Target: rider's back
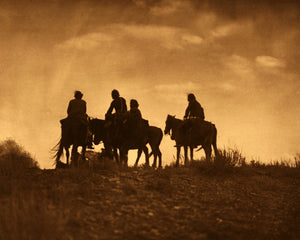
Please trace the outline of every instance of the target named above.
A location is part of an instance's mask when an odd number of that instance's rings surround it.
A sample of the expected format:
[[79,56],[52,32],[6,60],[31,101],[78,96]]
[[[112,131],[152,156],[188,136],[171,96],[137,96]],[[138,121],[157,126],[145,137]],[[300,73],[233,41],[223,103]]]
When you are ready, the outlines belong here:
[[68,114],[68,118],[75,119],[86,119],[86,102],[84,100],[80,99],[72,99],[69,103],[69,104],[67,112]]

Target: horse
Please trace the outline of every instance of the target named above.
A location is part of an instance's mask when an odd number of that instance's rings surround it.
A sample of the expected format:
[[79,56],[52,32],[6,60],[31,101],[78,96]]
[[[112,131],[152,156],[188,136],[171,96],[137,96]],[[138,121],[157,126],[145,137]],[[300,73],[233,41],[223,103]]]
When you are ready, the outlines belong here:
[[102,119],[94,118],[90,120],[91,131],[93,135],[93,143],[96,145],[100,144],[101,140],[103,142],[106,153],[109,158],[115,158],[116,162],[119,163],[118,150],[114,143],[113,144],[113,140],[110,136],[110,131],[114,130],[111,125],[112,123]]
[[[159,147],[163,137],[163,133],[161,129],[157,127],[153,126],[149,126],[147,133],[147,142],[150,146],[152,151],[151,152],[149,155],[149,157],[153,155],[154,156],[154,160],[152,166],[154,168],[156,168],[157,162],[157,157],[159,158],[159,162],[158,167],[161,168],[162,166],[162,154]],[[135,167],[136,166],[138,165],[139,157],[138,158],[135,163]],[[140,155],[138,151],[138,156],[141,156]]]
[[[113,153],[117,163],[121,164],[128,165],[128,151],[134,149],[139,149],[138,153],[137,162],[140,157],[142,150],[145,154],[146,158],[146,165],[149,165],[148,150],[146,143],[146,137],[142,133],[141,137],[143,138],[138,141],[129,141],[131,134],[130,130],[126,122],[125,123],[126,118],[120,116],[120,119],[108,119],[104,120],[98,119],[90,119],[91,129],[94,136],[94,144],[98,145],[102,141],[106,150],[110,153],[110,149],[113,149]],[[118,155],[118,149],[120,154],[120,158]]]
[[199,150],[203,148],[205,152],[207,162],[211,162],[211,151],[212,153],[211,145],[213,146],[216,158],[218,155],[218,151],[216,143],[217,134],[217,130],[214,124],[210,122],[206,121],[202,121],[200,122],[195,119],[195,121],[192,120],[188,122],[175,118],[175,116],[168,115],[165,124],[165,128],[164,133],[169,135],[172,130],[171,140],[175,140],[177,149],[176,166],[179,166],[180,150],[181,146],[185,147],[184,148],[185,165],[189,164],[188,163],[188,159],[187,155],[188,147],[190,148],[190,158],[193,162],[193,149],[201,144],[201,148],[197,149]]
[[54,156],[55,160],[56,168],[61,168],[62,164],[60,160],[60,158],[63,153],[63,149],[65,149],[66,153],[66,166],[69,166],[69,149],[72,144],[72,148],[71,159],[76,167],[77,165],[78,167],[78,154],[77,150],[80,145],[82,147],[82,151],[81,156],[84,161],[85,159],[85,155],[87,143],[87,136],[88,126],[80,120],[70,119],[63,119],[61,122],[61,138],[59,142],[56,146],[57,146],[57,149],[53,148],[56,152]]
[[[111,146],[114,150],[114,157],[118,163],[118,159],[117,148],[118,150],[122,144],[119,139],[115,139],[112,141],[112,137],[109,135],[118,135],[112,132],[116,129],[112,121],[106,120],[97,119],[93,119],[90,121],[92,133],[94,134],[94,142],[97,146],[102,140],[106,149],[109,149]],[[157,163],[157,156],[159,159],[159,167],[162,167],[162,155],[159,146],[163,137],[163,133],[161,129],[157,127],[153,126],[149,126],[147,130],[147,139],[146,143],[150,145],[152,151],[149,156],[154,155],[154,161],[151,167],[156,167]],[[135,166],[137,166],[143,150],[145,153],[145,149],[142,145],[142,148],[138,148],[138,153],[137,158],[135,162]],[[132,146],[128,149],[137,149],[137,146]],[[149,165],[149,161],[146,156],[146,165]],[[122,141],[126,140],[126,135],[128,139],[128,135],[127,133]],[[117,144],[113,144],[108,142],[119,142]],[[145,154],[148,152],[147,149]],[[117,131],[121,131],[121,129]]]

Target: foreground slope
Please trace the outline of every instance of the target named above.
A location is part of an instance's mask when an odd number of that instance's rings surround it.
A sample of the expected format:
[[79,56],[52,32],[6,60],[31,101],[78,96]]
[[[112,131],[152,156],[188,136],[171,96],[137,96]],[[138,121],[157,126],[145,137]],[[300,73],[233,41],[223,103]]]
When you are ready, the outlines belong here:
[[0,239],[159,239],[300,239],[300,231],[298,226],[300,213],[299,208],[299,192],[300,178],[299,169],[291,168],[236,168],[217,170],[212,167],[170,168],[157,170],[140,168],[136,169],[131,168],[121,169],[109,162],[100,166],[88,169],[42,170],[32,169],[15,176],[2,176],[0,186]]

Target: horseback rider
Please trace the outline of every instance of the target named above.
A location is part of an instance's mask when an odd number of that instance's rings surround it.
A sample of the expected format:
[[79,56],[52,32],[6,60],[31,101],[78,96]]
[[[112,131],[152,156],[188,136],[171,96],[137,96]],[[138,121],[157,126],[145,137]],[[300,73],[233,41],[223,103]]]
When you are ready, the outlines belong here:
[[184,119],[197,118],[204,120],[204,111],[201,105],[196,99],[195,95],[191,93],[189,94],[188,95],[188,103],[189,101],[188,107],[187,107],[185,112]]
[[138,121],[142,119],[142,115],[139,109],[138,110],[139,105],[137,101],[138,100],[132,99],[130,102],[130,109],[129,113],[130,113],[132,119],[134,119]]
[[82,98],[83,94],[79,91],[75,91],[74,97],[75,97],[74,99],[70,100],[67,110],[68,116],[67,118],[70,119],[76,119],[80,120],[83,124],[87,125],[87,120],[86,107],[86,103]]
[[108,110],[106,114],[106,117],[111,116],[113,111],[114,110],[115,110],[115,114],[124,113],[128,112],[127,111],[127,109],[126,100],[122,97],[120,97],[119,91],[115,89],[113,90],[112,90],[111,94],[113,101],[112,101]]
[[[194,134],[200,130],[205,118],[204,113],[204,111],[201,105],[196,99],[195,95],[193,93],[189,93],[187,98],[189,103],[187,108],[186,109],[184,117],[184,121],[181,130],[183,134],[187,134],[192,142],[195,143],[198,141],[195,138],[197,134]],[[196,143],[195,146],[197,145]]]
[[83,125],[86,126],[87,130],[87,137],[88,143],[87,147],[91,149],[93,149],[92,142],[92,135],[89,129],[88,115],[86,114],[87,106],[86,101],[82,99],[83,95],[81,91],[75,91],[74,95],[74,99],[70,100],[67,110],[68,117],[66,119],[62,119],[61,122],[62,125],[70,123],[72,121],[77,121]]
[[131,99],[130,104],[130,109],[128,113],[129,128],[131,141],[135,142],[137,141],[141,141],[143,140],[139,138],[142,137],[144,137],[145,133],[145,127],[149,126],[148,121],[143,119],[142,116],[141,112],[138,107],[139,107],[137,100],[133,99]]
[[113,100],[110,105],[110,106],[105,115],[105,119],[107,120],[106,128],[110,128],[110,130],[107,136],[108,140],[113,142],[114,140],[119,138],[120,133],[122,125],[122,123],[125,113],[127,113],[127,109],[126,100],[122,97],[120,95],[118,90],[114,89],[111,93],[111,96]]

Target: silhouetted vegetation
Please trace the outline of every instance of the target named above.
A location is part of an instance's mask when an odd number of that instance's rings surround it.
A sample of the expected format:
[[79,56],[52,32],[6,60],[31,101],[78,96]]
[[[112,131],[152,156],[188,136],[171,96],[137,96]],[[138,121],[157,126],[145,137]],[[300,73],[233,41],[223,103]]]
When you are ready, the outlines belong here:
[[14,140],[10,139],[0,143],[0,171],[1,175],[8,175],[13,173],[17,173],[26,169],[31,168],[39,168],[38,164],[28,152],[24,150],[22,146],[18,145]]

